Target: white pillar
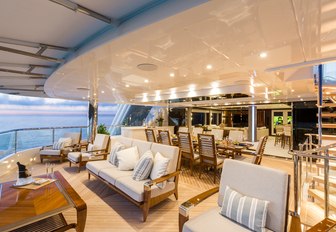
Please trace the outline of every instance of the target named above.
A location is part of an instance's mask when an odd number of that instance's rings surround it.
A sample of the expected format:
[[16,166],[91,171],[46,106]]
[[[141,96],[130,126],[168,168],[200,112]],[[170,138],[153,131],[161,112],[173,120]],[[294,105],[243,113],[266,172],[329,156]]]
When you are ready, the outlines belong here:
[[248,141],[253,142],[255,142],[257,139],[257,107],[254,105],[250,105],[248,109]]
[[97,130],[98,114],[98,104],[96,99],[92,99],[89,101],[88,114],[88,141],[93,142],[95,138]]

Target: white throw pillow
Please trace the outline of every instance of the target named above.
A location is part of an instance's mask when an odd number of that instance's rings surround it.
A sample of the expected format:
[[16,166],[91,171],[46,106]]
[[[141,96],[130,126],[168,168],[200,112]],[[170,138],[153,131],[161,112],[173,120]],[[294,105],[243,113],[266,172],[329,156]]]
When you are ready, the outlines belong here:
[[133,170],[137,163],[139,159],[139,157],[138,148],[135,146],[133,147],[119,151],[117,153],[118,165],[118,169],[121,170],[125,171],[128,170]]
[[[161,177],[167,174],[167,169],[170,161],[171,160],[163,156],[158,152],[157,152],[154,159],[154,163],[150,176],[151,179],[153,180],[157,178]],[[156,185],[160,188],[164,188],[166,184],[166,182],[163,182]]]
[[64,148],[64,143],[62,142],[54,142],[53,146],[53,150],[60,150]]
[[109,160],[109,162],[115,166],[118,166],[117,152],[122,150],[126,148],[127,147],[123,144],[117,141],[117,142],[114,143],[111,149]]
[[71,146],[72,144],[72,139],[69,137],[62,138],[64,137],[60,138],[59,138],[58,142],[63,142],[64,143],[64,147]]

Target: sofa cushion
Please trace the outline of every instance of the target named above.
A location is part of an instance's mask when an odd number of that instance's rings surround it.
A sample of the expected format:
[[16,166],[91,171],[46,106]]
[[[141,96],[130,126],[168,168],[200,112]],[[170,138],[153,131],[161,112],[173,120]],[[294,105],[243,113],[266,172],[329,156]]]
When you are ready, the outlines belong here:
[[60,138],[59,138],[58,142],[63,142],[64,144],[63,148],[64,147],[71,146],[72,144],[72,138],[68,137],[62,137]]
[[116,166],[118,166],[117,152],[121,150],[126,149],[126,146],[118,141],[116,142],[115,142],[111,148],[111,150],[109,160],[110,163]]
[[[68,155],[68,159],[75,162],[79,162],[79,158],[81,154],[82,156],[82,161],[86,161],[91,159],[91,155],[92,155],[91,153],[87,153],[83,152],[84,153],[78,152],[70,152]],[[100,157],[98,156],[94,156],[94,159],[98,159]]]
[[[144,180],[140,181],[137,181],[133,180],[131,174],[130,176],[118,177],[115,183],[115,186],[119,189],[138,202],[143,202],[144,198],[144,183],[145,183],[151,180],[149,179]],[[161,189],[156,186],[152,186],[151,197],[152,198],[175,189],[175,182],[168,182],[165,187],[165,188]]]
[[129,177],[131,178],[133,172],[131,171],[120,171],[117,167],[110,164],[111,167],[110,168],[102,169],[99,171],[99,176],[109,182],[110,184],[115,185],[116,179],[123,177]]
[[41,150],[40,153],[40,155],[50,155],[59,156],[60,154],[60,150]]
[[86,168],[97,175],[99,175],[99,172],[104,169],[113,167],[113,166],[109,161],[105,160],[100,160],[98,161],[93,162],[89,162],[86,164]]
[[148,178],[151,172],[154,162],[153,155],[151,151],[149,149],[148,151],[144,153],[142,157],[140,158],[135,167],[133,173],[132,178],[137,181],[143,180]]
[[267,209],[269,202],[243,195],[227,186],[224,195],[222,206],[220,213],[224,216],[233,220],[249,228],[254,231],[260,232],[264,231],[264,228],[266,223],[266,219]]
[[[177,166],[179,157],[179,148],[175,146],[163,145],[164,144],[153,143],[151,149],[154,155],[155,154],[158,152],[163,156],[170,159],[170,161],[167,170],[167,174],[169,174],[174,172],[177,170]],[[173,178],[172,179],[173,181]]]
[[119,142],[125,145],[127,149],[128,148],[132,146],[133,139],[121,136],[110,136],[110,142],[111,148],[115,142]]
[[151,149],[152,144],[153,143],[142,140],[133,139],[132,146],[136,146],[138,149],[139,155],[140,157],[147,151]]
[[57,141],[53,143],[53,145],[52,149],[55,150],[59,150],[63,149],[64,145],[64,142],[59,142]]
[[[251,231],[251,230],[238,224],[238,223],[234,222],[229,219],[224,217],[219,214],[220,208],[216,207],[212,209],[195,217],[194,217],[185,223],[183,227],[183,232],[202,232],[206,231],[217,232],[226,231],[243,232],[247,232]],[[266,229],[265,231],[271,231],[267,229]]]
[[139,159],[139,155],[138,150],[136,146],[129,148],[117,152],[118,166],[119,170],[125,171],[129,170],[133,170],[135,166]]
[[[167,174],[167,170],[170,160],[170,159],[163,156],[158,152],[155,155],[154,160],[154,164],[152,170],[150,174],[150,178],[153,180],[157,178],[161,177]],[[164,188],[166,181],[158,184],[156,185],[160,188]]]

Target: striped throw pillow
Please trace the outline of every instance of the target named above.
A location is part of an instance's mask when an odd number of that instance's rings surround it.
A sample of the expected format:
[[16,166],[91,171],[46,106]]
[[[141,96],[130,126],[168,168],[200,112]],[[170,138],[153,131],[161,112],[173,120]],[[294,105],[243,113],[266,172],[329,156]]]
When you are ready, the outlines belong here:
[[53,150],[59,150],[63,149],[64,145],[64,142],[54,142],[53,146]]
[[134,169],[133,172],[132,178],[137,181],[139,181],[144,180],[148,178],[151,172],[154,162],[153,155],[151,151],[149,150],[145,152],[139,160]]
[[111,150],[109,160],[109,162],[115,166],[118,166],[117,152],[122,150],[126,148],[127,147],[123,144],[119,142],[115,142],[112,147]]
[[255,198],[245,196],[233,190],[227,186],[224,195],[223,202],[220,214],[224,216],[245,226],[254,231],[261,232],[265,231],[266,219],[267,212],[269,201],[262,200]]

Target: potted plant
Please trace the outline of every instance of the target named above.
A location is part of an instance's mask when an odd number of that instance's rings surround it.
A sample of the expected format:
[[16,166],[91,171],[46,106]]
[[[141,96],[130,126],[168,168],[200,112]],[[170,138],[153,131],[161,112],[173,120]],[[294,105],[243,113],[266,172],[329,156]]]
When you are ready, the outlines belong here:
[[97,133],[100,134],[105,134],[110,135],[110,134],[106,126],[104,125],[106,124],[101,123],[97,128]]

